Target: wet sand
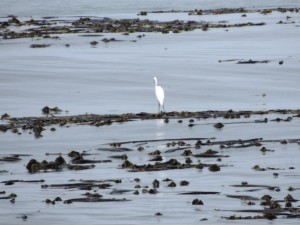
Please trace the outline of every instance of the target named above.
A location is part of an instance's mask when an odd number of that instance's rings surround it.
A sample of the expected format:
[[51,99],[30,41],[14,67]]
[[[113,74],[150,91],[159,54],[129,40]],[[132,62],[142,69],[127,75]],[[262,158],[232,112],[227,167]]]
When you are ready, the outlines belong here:
[[[216,25],[223,19],[225,24],[236,24],[241,22],[266,23],[260,26],[210,27],[175,33],[139,32],[126,35],[119,33],[93,33],[49,34],[60,38],[42,37],[4,39],[0,41],[1,79],[0,166],[0,193],[1,217],[6,224],[28,223],[33,224],[142,224],[232,224],[232,219],[237,222],[263,224],[294,224],[299,220],[300,202],[299,164],[300,136],[298,97],[299,46],[299,14],[294,12],[284,13],[275,11],[263,14],[259,12],[225,14],[217,15],[189,16],[188,12],[170,13],[148,13],[143,18],[158,18],[159,22],[179,18],[186,21],[193,17],[203,27],[202,19]],[[154,72],[159,74],[159,81],[167,93],[166,114],[155,114],[156,104],[153,93],[152,78]],[[57,106],[63,110],[53,110],[45,116],[41,109],[46,105],[50,107]],[[20,27],[13,26],[8,29],[27,29],[28,24]]]

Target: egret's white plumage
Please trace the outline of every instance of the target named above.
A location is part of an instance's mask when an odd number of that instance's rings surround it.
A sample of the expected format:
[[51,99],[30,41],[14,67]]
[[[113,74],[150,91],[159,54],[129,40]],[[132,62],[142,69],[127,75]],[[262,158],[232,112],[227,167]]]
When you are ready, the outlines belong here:
[[156,97],[158,101],[158,112],[161,112],[160,108],[162,105],[163,111],[165,111],[164,108],[164,91],[162,87],[157,85],[158,81],[157,83],[157,79],[158,78],[154,77],[155,87],[155,91]]

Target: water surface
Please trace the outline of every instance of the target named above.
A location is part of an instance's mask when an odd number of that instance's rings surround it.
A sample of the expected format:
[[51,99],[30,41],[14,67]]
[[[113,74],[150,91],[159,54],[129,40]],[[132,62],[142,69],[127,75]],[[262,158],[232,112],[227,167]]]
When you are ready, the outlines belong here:
[[242,7],[251,9],[266,8],[289,7],[299,7],[300,5],[299,0],[287,0],[283,1],[277,0],[266,0],[262,1],[258,0],[223,0],[219,1],[211,0],[184,0],[186,1],[178,0],[130,0],[126,1],[120,0],[56,0],[49,1],[45,0],[20,0],[1,0],[0,16],[14,15],[21,16],[61,16],[80,15],[78,16],[87,15],[108,15],[122,13],[137,13],[141,11],[179,10],[205,9],[224,8],[237,8]]
[[[145,37],[138,39],[136,33],[128,35],[104,33],[102,37],[81,37],[76,34],[62,34],[57,40],[38,38],[28,39],[0,40],[0,115],[7,113],[12,116],[40,116],[42,108],[46,105],[52,107],[57,106],[63,110],[62,114],[150,112],[157,112],[157,103],[154,95],[153,76],[157,76],[160,85],[164,87],[166,95],[165,107],[167,111],[199,111],[212,109],[221,110],[253,110],[299,108],[300,56],[299,30],[300,16],[296,13],[273,13],[266,15],[250,12],[245,18],[239,14],[196,16],[189,16],[185,13],[153,14],[139,18],[164,21],[169,20],[203,20],[211,22],[225,21],[229,23],[252,22],[265,22],[266,26],[222,29],[199,30],[177,34],[145,33]],[[9,171],[0,175],[0,182],[13,179],[35,180],[44,178],[46,185],[80,181],[80,179],[122,179],[122,183],[112,186],[117,189],[135,190],[134,178],[141,178],[141,186],[151,186],[153,180],[173,179],[177,184],[182,180],[189,180],[190,186],[170,188],[163,182],[157,195],[146,194],[134,195],[130,192],[123,195],[110,195],[112,189],[93,190],[107,197],[126,198],[132,201],[116,203],[76,203],[69,205],[60,202],[54,205],[45,204],[45,200],[60,196],[63,200],[82,197],[86,190],[42,189],[41,184],[19,183],[10,186],[0,183],[0,191],[17,194],[16,202],[12,204],[7,200],[0,199],[1,217],[6,224],[28,223],[33,224],[135,224],[187,224],[233,224],[222,217],[238,213],[224,210],[251,209],[263,209],[258,200],[254,206],[248,206],[245,201],[227,198],[226,194],[248,194],[258,198],[270,193],[275,200],[282,200],[288,193],[300,200],[299,190],[290,193],[287,189],[291,186],[299,189],[299,144],[265,143],[266,148],[273,150],[262,155],[259,147],[236,149],[220,149],[217,145],[210,148],[231,156],[222,160],[223,167],[220,172],[213,173],[206,168],[202,170],[193,169],[138,173],[131,173],[120,168],[121,159],[108,164],[97,164],[94,169],[83,171],[65,171],[29,174],[24,166],[32,158],[51,161],[56,157],[45,153],[59,153],[66,154],[72,150],[96,153],[90,159],[107,159],[111,154],[97,149],[115,141],[193,137],[198,138],[214,138],[222,140],[260,138],[271,140],[280,140],[299,137],[299,119],[295,117],[291,122],[278,122],[227,125],[221,130],[215,129],[211,123],[221,122],[254,121],[265,116],[257,116],[238,120],[211,119],[205,120],[196,120],[197,126],[190,128],[186,119],[181,125],[174,119],[167,124],[162,120],[137,121],[100,127],[73,125],[69,127],[57,127],[54,133],[47,126],[42,138],[35,139],[33,135],[20,129],[21,136],[10,132],[0,133],[0,156],[12,154],[30,154],[17,163],[0,162],[0,169]],[[206,8],[242,7],[253,8],[299,7],[299,1],[229,1],[160,1],[156,0],[132,1],[40,1],[2,0],[0,10],[1,20],[8,20],[7,15],[13,14],[24,20],[46,16],[56,16],[60,19],[75,20],[82,16],[107,16],[115,18],[136,18],[139,11]],[[184,161],[179,152],[166,154],[167,146],[162,142],[144,144],[145,152],[136,151],[137,145],[127,145],[135,150],[127,154],[136,165],[149,163],[148,153],[158,149],[162,151],[165,161],[172,158]],[[255,184],[263,184],[281,187],[279,191],[262,190],[251,192],[229,186],[246,181]],[[182,191],[219,191],[220,195],[194,196],[177,195]],[[268,64],[239,65],[236,61],[218,62],[229,59],[254,60],[270,60]],[[256,171],[251,168],[255,165],[278,168],[279,177],[275,177],[272,170]],[[49,48],[39,49],[29,48],[32,43],[51,44]],[[295,220],[277,219],[272,224],[294,224]],[[101,41],[104,37],[122,40],[121,42],[105,43]],[[204,206],[194,206],[190,203],[196,198],[203,200]],[[280,21],[287,21],[287,15],[296,23],[276,24]],[[220,163],[213,159],[200,159],[205,163]],[[269,120],[287,115],[268,115]],[[91,47],[90,41],[99,41],[97,47]],[[255,224],[267,224],[267,220],[258,220]],[[22,214],[29,216],[26,222],[21,219]],[[209,149],[202,147],[197,153]],[[254,221],[242,221],[251,225]],[[163,216],[154,216],[159,211]],[[279,66],[279,61],[285,62]],[[209,220],[200,222],[204,218]]]

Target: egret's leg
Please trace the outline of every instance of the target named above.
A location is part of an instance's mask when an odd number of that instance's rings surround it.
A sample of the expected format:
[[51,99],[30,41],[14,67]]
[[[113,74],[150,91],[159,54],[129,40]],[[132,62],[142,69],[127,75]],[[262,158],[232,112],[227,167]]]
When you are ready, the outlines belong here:
[[165,109],[163,104],[163,112],[165,112]]
[[158,101],[158,113],[160,113],[160,103]]

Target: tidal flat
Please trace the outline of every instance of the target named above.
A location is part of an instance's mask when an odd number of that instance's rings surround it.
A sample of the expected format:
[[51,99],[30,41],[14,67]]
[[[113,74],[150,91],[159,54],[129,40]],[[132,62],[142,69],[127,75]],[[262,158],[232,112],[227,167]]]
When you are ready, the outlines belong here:
[[[0,101],[2,114],[7,113],[11,116],[33,116],[40,115],[42,106],[57,107],[72,115],[88,113],[101,114],[111,113],[115,114],[147,112],[156,112],[156,102],[153,96],[153,76],[157,76],[160,84],[166,91],[166,111],[245,110],[280,109],[297,109],[299,91],[299,41],[298,43],[300,17],[296,10],[281,12],[276,9],[265,14],[257,11],[248,13],[241,12],[218,14],[191,15],[187,12],[169,13],[148,13],[143,17],[136,14],[116,15],[109,19],[101,17],[83,17],[17,18],[21,25],[9,22],[10,26],[1,29],[2,38],[0,42],[1,51],[0,55],[1,65]],[[135,32],[137,21],[143,25],[146,20],[152,21],[158,32]],[[116,27],[115,23],[122,27],[122,32],[106,33],[101,27],[105,25],[109,28]],[[10,31],[19,34],[25,33],[33,37],[25,38],[14,38]],[[81,33],[73,27],[81,21]],[[29,24],[35,22],[41,21],[42,25]],[[13,18],[0,18],[7,22]],[[125,27],[133,32],[124,32]],[[179,33],[173,33],[173,29],[178,29]],[[193,29],[189,31],[183,31],[184,28]],[[169,32],[163,34],[163,29]],[[3,39],[6,33],[8,39]],[[98,25],[101,29],[96,32]],[[104,21],[104,25],[98,21]]]
[[[259,10],[233,9],[220,10],[146,11],[123,15],[115,15],[110,18],[95,16],[74,16],[38,18],[8,16],[1,18],[0,39],[1,80],[0,85],[0,193],[1,217],[6,224],[28,223],[33,224],[142,224],[232,224],[233,220],[247,224],[267,224],[294,224],[299,220],[300,210],[299,154],[300,150],[299,72],[300,68],[299,37],[300,16],[297,8],[268,9]],[[164,87],[166,95],[166,113],[158,114],[152,81],[155,74],[159,79],[159,84]],[[50,107],[46,114],[45,106]]]
[[[184,221],[197,225],[200,221],[211,224],[228,223],[232,220],[254,221],[259,224],[265,224],[266,220],[272,220],[274,224],[293,224],[299,217],[299,178],[298,157],[300,148],[299,127],[299,111],[238,112],[231,111],[227,112],[186,113],[181,116],[172,114],[153,117],[143,114],[143,119],[139,118],[116,123],[112,118],[111,123],[97,126],[92,123],[82,122],[48,123],[52,120],[68,121],[63,117],[46,118],[41,135],[37,137],[32,130],[20,128],[19,134],[8,130],[1,134],[1,144],[6,147],[1,150],[1,203],[3,207],[2,216],[10,225],[24,220],[36,224],[40,223],[51,224],[55,221],[59,223],[80,223],[86,221],[93,224],[138,224],[142,221],[149,223],[180,224]],[[44,116],[19,120],[28,123],[45,120]],[[7,119],[18,125],[15,118]]]

